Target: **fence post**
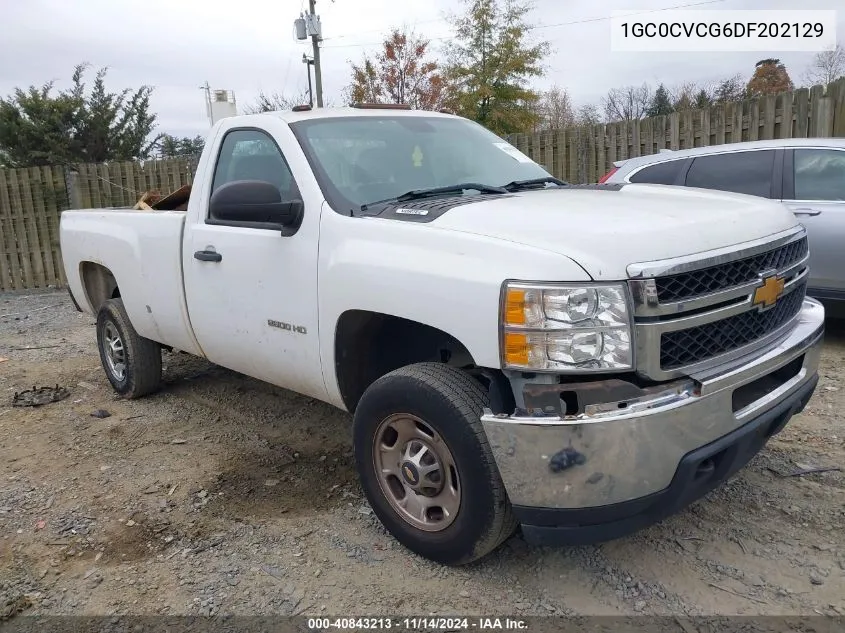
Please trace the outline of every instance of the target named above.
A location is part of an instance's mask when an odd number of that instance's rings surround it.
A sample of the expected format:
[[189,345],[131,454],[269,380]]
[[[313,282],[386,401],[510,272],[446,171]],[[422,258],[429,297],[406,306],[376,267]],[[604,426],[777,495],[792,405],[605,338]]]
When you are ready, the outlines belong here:
[[78,209],[82,208],[82,204],[81,193],[79,187],[79,176],[78,172],[66,166],[64,171],[65,179],[65,183],[69,208],[74,209]]
[[579,184],[584,184],[589,182],[589,174],[587,166],[587,142],[585,126],[578,126],[577,133],[578,159],[577,162],[577,173],[578,177],[577,182]]

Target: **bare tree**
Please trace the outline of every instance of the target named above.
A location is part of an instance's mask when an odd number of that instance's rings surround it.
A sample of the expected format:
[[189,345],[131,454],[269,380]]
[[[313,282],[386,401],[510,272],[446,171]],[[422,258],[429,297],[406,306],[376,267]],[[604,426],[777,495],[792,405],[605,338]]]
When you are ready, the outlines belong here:
[[574,124],[576,118],[574,108],[570,96],[565,88],[561,88],[556,85],[541,94],[538,108],[540,117],[539,130],[555,130],[564,129]]
[[309,104],[309,95],[307,89],[290,97],[283,93],[274,92],[269,94],[262,91],[254,103],[244,107],[244,113],[251,114],[281,110],[289,110],[298,105],[305,105]]
[[651,89],[646,82],[639,86],[627,86],[623,88],[615,88],[609,91],[606,97],[601,100],[608,121],[629,121],[643,119],[651,101]]
[[718,82],[713,92],[713,98],[716,103],[723,103],[741,101],[746,98],[746,81],[741,74],[737,74],[729,77]]
[[575,116],[575,121],[576,125],[595,125],[601,123],[601,117],[598,108],[595,104],[586,104],[579,107]]
[[675,111],[679,112],[696,108],[696,99],[701,89],[694,81],[689,81],[676,86],[671,93],[671,100]]
[[815,56],[811,65],[805,74],[804,82],[808,85],[826,85],[845,75],[845,48],[838,44],[833,50],[819,52]]

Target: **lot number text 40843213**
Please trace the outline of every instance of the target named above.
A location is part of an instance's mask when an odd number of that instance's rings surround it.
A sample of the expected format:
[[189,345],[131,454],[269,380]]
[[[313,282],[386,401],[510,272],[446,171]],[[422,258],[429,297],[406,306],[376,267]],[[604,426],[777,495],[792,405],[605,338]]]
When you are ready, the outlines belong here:
[[525,630],[529,627],[524,620],[518,619],[494,617],[405,617],[397,618],[375,617],[345,617],[334,618],[326,617],[324,618],[308,618],[307,627],[312,630],[326,631],[334,629],[359,630],[363,629],[384,630],[394,629],[400,631],[427,631],[496,630]]

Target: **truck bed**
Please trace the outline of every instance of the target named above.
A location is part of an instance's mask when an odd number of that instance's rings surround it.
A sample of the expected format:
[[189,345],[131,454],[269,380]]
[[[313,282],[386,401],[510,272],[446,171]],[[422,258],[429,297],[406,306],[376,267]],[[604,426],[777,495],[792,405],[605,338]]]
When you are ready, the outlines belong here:
[[96,306],[104,297],[89,297],[85,291],[84,277],[101,275],[103,266],[113,274],[128,314],[138,333],[145,337],[187,352],[202,355],[190,327],[183,285],[182,264],[182,237],[185,219],[184,211],[112,209],[75,209],[62,212],[60,228],[61,247],[70,290],[84,312],[96,314]]

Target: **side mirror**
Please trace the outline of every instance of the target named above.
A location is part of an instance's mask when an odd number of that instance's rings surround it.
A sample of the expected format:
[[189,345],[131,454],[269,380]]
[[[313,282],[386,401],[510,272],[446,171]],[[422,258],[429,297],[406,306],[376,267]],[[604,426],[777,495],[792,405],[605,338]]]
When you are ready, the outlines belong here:
[[279,189],[271,183],[258,180],[241,180],[227,183],[219,187],[212,195],[210,201],[210,219],[225,222],[254,223],[277,225],[284,228],[298,224],[304,208],[302,200],[283,201]]

